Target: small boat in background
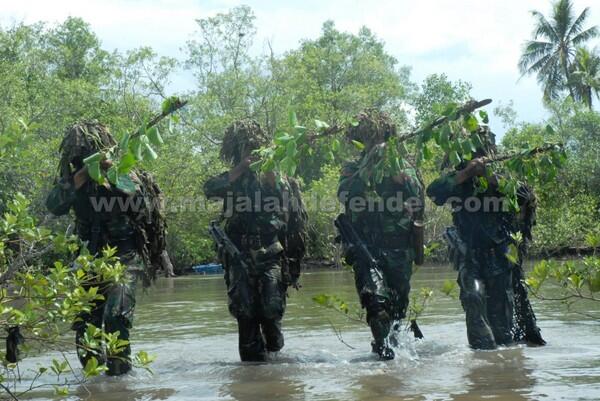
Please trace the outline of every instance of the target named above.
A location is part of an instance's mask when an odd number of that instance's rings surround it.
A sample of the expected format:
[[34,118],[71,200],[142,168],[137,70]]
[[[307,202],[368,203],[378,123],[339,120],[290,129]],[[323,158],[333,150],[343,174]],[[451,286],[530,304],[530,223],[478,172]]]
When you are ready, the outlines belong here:
[[194,273],[201,274],[222,274],[223,272],[223,268],[222,264],[214,263],[210,263],[208,264],[204,264],[193,266],[192,267],[192,271],[193,269]]

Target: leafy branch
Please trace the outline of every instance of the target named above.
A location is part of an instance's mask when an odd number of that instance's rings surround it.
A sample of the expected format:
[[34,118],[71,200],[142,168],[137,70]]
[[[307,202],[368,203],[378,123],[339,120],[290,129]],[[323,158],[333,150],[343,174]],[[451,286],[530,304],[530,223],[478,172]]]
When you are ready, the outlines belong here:
[[[155,160],[158,156],[153,146],[159,146],[163,144],[163,140],[158,129],[157,124],[186,105],[188,101],[183,101],[176,97],[170,97],[163,101],[161,108],[161,112],[146,122],[134,133],[125,133],[117,145],[107,150],[95,153],[84,159],[84,163],[87,167],[90,177],[100,184],[104,184],[107,180],[118,188],[127,193],[135,192],[135,185],[129,176],[129,172],[140,162],[147,160]],[[110,160],[113,164],[105,171],[101,168],[104,160]]]
[[[311,156],[318,141],[322,139],[331,137],[344,129],[338,124],[331,126],[324,121],[314,120],[315,129],[310,130],[306,127],[299,124],[295,113],[290,111],[289,116],[288,126],[284,128],[277,130],[274,135],[273,143],[254,152],[260,159],[252,164],[252,168],[256,171],[266,172],[275,171],[280,172],[288,176],[292,176],[296,175],[298,165],[300,160]],[[340,143],[339,139],[334,137],[330,143],[329,156],[330,160],[334,159],[334,154],[340,149]],[[324,145],[319,142],[319,146]]]

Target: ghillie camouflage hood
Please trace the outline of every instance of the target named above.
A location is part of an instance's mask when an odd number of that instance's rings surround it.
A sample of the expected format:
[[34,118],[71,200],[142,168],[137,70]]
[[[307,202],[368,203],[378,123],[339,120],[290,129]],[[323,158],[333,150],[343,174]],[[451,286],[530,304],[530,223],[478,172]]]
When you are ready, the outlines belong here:
[[[483,157],[493,157],[496,153],[497,149],[495,141],[495,135],[490,129],[488,125],[482,125],[478,127],[477,133],[483,146],[484,147],[478,147],[476,151],[472,156],[472,159]],[[443,160],[440,166],[440,171],[453,166],[451,165],[448,155],[446,155]],[[454,166],[459,170],[465,168],[468,162],[469,161],[463,161],[458,166]]]
[[256,121],[251,119],[242,119],[234,122],[226,129],[220,153],[220,157],[224,162],[236,164],[240,162],[243,156],[248,152],[259,148],[269,142],[269,138]]
[[388,114],[373,108],[369,108],[361,112],[354,117],[357,123],[348,127],[346,135],[348,139],[358,141],[364,144],[371,143],[379,143],[384,141],[396,134],[396,127]]
[[483,149],[477,149],[477,153],[475,157],[486,156],[492,156],[496,153],[497,149],[495,139],[495,134],[490,130],[489,126],[481,125],[478,130],[478,135],[483,145]]
[[83,159],[92,154],[99,151],[106,150],[116,145],[116,142],[107,127],[95,120],[83,120],[74,124],[68,128],[62,141],[59,149],[61,154],[59,168],[61,176],[67,176],[71,174],[71,164],[76,168],[83,168]]

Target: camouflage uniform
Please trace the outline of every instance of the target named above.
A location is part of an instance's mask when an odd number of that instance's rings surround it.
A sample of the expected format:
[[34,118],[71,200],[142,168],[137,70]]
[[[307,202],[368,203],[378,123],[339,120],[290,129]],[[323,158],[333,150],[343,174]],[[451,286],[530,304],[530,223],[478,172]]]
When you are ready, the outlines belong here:
[[[226,254],[219,255],[225,268],[225,281],[228,289],[229,311],[238,320],[239,338],[239,352],[242,361],[265,361],[267,352],[278,352],[284,345],[281,321],[285,311],[287,287],[296,283],[299,275],[299,262],[304,252],[302,240],[295,244],[290,243],[290,239],[297,237],[292,232],[288,202],[293,191],[293,182],[285,178],[278,178],[274,188],[256,173],[248,169],[234,182],[229,182],[229,171],[208,180],[203,187],[207,199],[223,200],[223,215],[226,222],[224,229],[227,235],[240,251],[249,271],[249,283],[252,305],[237,305],[239,297],[235,294],[239,277],[234,277],[236,272]],[[255,149],[266,140],[260,126],[252,120],[240,120],[228,127],[223,143],[222,159],[238,164],[245,148]]]
[[[453,213],[454,227],[449,229],[449,234],[456,233],[458,244],[450,253],[458,273],[458,283],[460,287],[460,299],[466,315],[467,332],[469,344],[475,349],[493,349],[498,345],[508,345],[514,342],[515,323],[513,319],[515,298],[513,276],[516,268],[520,268],[509,261],[506,255],[513,240],[511,235],[520,230],[517,213],[506,211],[500,203],[490,202],[494,199],[499,200],[503,197],[492,184],[484,193],[475,192],[475,179],[470,179],[461,184],[456,183],[456,172],[452,172],[433,181],[427,189],[427,194],[439,207],[449,201],[454,208]],[[534,200],[534,194],[525,186],[518,189],[518,202],[524,211]],[[465,200],[472,197],[474,205],[481,204],[482,207],[469,207]]]
[[[368,202],[370,190],[363,180],[358,176],[357,172],[360,161],[346,164],[342,171],[337,197],[345,204],[346,213],[349,213],[355,229],[377,261],[384,279],[373,281],[360,274],[367,269],[359,269],[356,261],[351,254],[346,253],[346,261],[354,266],[355,282],[362,306],[367,312],[367,320],[374,338],[373,349],[384,358],[393,358],[393,352],[385,343],[390,332],[392,323],[405,318],[409,302],[410,282],[415,252],[411,244],[411,232],[414,221],[415,213],[419,213],[422,190],[414,170],[405,170],[406,180],[401,186],[388,177],[375,187],[371,198],[375,197],[377,203],[372,210],[353,211],[351,205],[354,199],[361,199]],[[415,208],[410,212],[403,203],[409,201],[416,201]],[[391,208],[388,201],[392,198],[398,200],[400,207]],[[379,208],[379,202],[386,206]]]
[[[129,340],[129,332],[132,325],[135,302],[136,277],[141,275],[144,270],[142,261],[137,251],[137,242],[132,218],[128,212],[121,209],[116,201],[113,208],[95,208],[104,200],[120,198],[124,200],[130,196],[112,187],[99,185],[90,179],[76,191],[73,181],[73,177],[63,170],[63,176],[57,181],[46,200],[46,206],[50,212],[57,216],[66,215],[73,208],[76,224],[76,233],[81,241],[86,242],[90,254],[97,254],[106,246],[115,247],[121,263],[127,265],[131,280],[126,284],[103,285],[98,283],[100,293],[105,299],[97,302],[91,312],[83,314],[72,326],[76,333],[76,341],[80,361],[84,366],[91,355],[80,346],[88,322],[101,329],[103,325],[106,332],[119,332],[119,339]],[[123,352],[104,361],[103,356],[95,355],[100,363],[106,362],[109,375],[119,375],[127,372],[132,368],[129,359],[131,350],[128,344]],[[75,170],[83,167],[82,159],[88,155],[82,154],[77,159],[71,161]],[[95,151],[89,148],[89,155]]]
[[[205,195],[209,198],[224,198],[224,212],[227,217],[225,231],[231,240],[243,254],[244,259],[249,268],[250,287],[253,292],[252,297],[254,304],[251,308],[244,308],[234,304],[231,295],[237,281],[229,260],[223,260],[225,268],[225,279],[229,293],[229,310],[238,321],[239,329],[239,351],[242,361],[265,360],[265,350],[272,352],[279,351],[284,345],[281,323],[286,304],[286,281],[284,277],[286,272],[282,269],[283,247],[279,238],[280,234],[285,228],[284,216],[281,210],[269,211],[265,201],[270,197],[281,200],[282,192],[280,188],[273,188],[261,182],[256,173],[248,172],[231,184],[227,172],[206,181],[204,188]],[[239,211],[235,207],[243,204],[242,199],[250,200],[247,208],[241,206]],[[247,315],[241,315],[242,308],[252,311]]]

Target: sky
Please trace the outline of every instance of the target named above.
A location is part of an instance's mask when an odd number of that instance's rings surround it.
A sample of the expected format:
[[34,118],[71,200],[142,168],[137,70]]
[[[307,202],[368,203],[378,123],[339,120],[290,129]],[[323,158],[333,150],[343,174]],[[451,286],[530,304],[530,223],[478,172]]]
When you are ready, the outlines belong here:
[[[298,46],[299,40],[319,37],[323,21],[333,20],[338,29],[355,33],[363,26],[369,27],[385,44],[386,50],[398,60],[400,64],[412,67],[411,79],[419,83],[429,74],[446,73],[451,80],[461,79],[472,84],[474,98],[493,98],[493,105],[506,104],[512,100],[520,121],[538,122],[547,117],[541,99],[542,92],[534,77],[520,77],[517,65],[523,43],[532,36],[533,21],[530,11],[535,9],[549,15],[551,3],[547,0],[379,0],[372,1],[314,0],[277,1],[273,0],[241,1],[233,0],[53,0],[0,0],[0,21],[3,25],[21,22],[30,23],[40,21],[59,23],[69,16],[81,17],[89,23],[102,42],[104,49],[127,50],[142,46],[151,46],[159,54],[183,59],[185,42],[192,38],[197,29],[196,19],[209,17],[241,4],[248,4],[255,12],[258,31],[253,51],[257,53],[265,52],[268,40],[278,54]],[[586,7],[591,7],[588,25],[600,25],[600,0],[573,0],[576,14]],[[189,73],[173,78],[174,87],[180,89],[195,85]],[[504,130],[498,118],[492,118],[492,129],[501,134]],[[591,42],[592,47],[598,45],[600,41]]]

